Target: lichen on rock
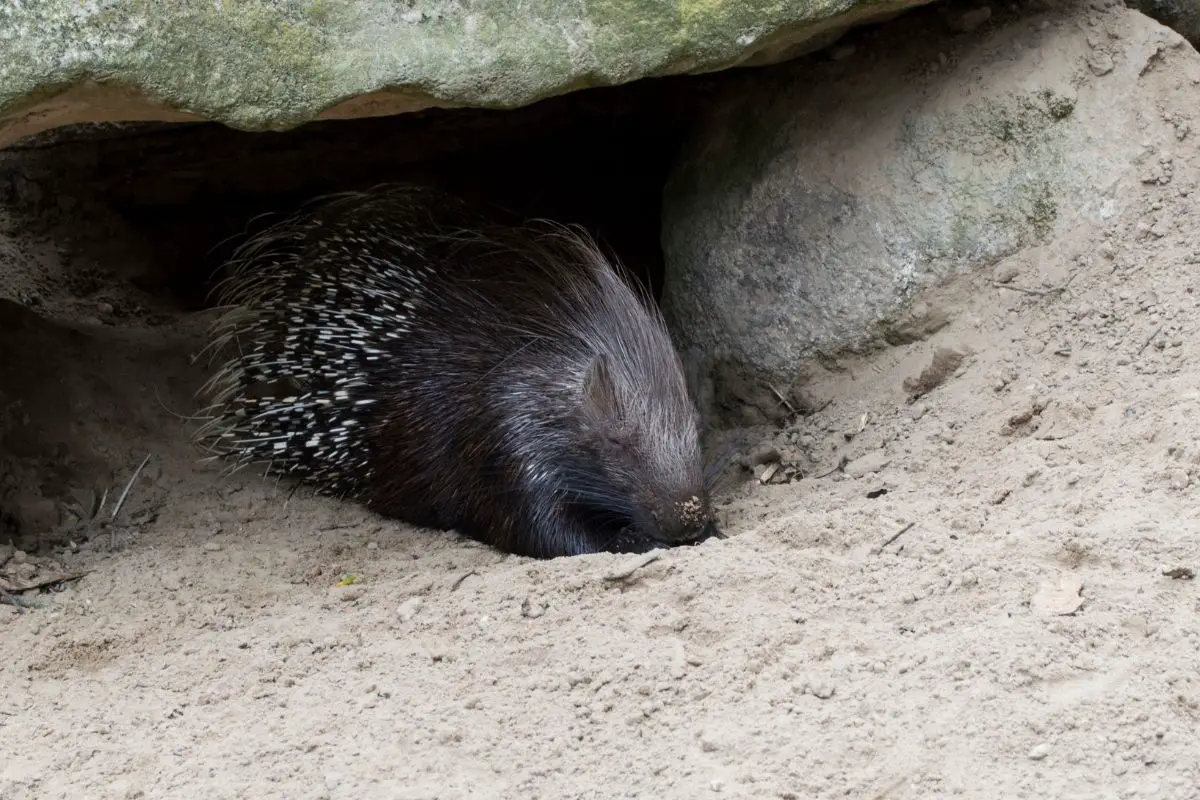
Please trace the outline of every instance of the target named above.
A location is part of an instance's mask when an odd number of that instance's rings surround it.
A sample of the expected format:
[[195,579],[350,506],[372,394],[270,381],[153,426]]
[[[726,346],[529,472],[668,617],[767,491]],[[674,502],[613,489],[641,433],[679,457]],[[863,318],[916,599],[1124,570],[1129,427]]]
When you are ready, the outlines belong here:
[[594,0],[586,4],[566,4],[548,0],[478,0],[469,4],[451,0],[235,0],[200,2],[150,0],[30,0],[0,6],[0,147],[28,134],[66,123],[160,119],[206,119],[248,130],[281,130],[321,117],[394,113],[434,106],[513,108],[583,87],[618,84],[645,77],[711,71],[750,61],[769,62],[794,56],[808,42],[822,42],[852,24],[867,21],[928,0],[753,0],[681,0],[675,4],[633,0]]

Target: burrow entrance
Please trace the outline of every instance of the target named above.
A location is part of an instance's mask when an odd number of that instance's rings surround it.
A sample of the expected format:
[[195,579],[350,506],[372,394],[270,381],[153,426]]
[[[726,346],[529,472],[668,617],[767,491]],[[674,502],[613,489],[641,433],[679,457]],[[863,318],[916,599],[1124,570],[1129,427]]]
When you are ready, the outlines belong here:
[[207,366],[196,358],[205,343],[210,283],[244,233],[320,195],[395,181],[433,184],[520,214],[584,225],[658,294],[664,273],[658,223],[662,188],[684,134],[726,77],[719,75],[641,81],[627,86],[586,90],[512,111],[436,109],[392,117],[314,123],[283,133],[246,133],[211,124],[133,124],[81,126],[46,132],[0,152],[0,539],[28,549],[96,536],[140,462],[148,459],[121,514],[133,525],[152,522],[154,503],[168,502],[200,455],[188,442],[188,425]]

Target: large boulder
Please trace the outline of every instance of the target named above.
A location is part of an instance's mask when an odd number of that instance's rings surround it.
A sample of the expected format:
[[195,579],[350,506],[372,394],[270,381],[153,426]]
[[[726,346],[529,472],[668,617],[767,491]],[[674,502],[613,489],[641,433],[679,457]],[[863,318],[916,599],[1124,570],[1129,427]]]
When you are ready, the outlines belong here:
[[827,43],[851,25],[879,19],[928,0],[800,0],[785,3],[762,0],[711,0],[663,3],[652,0],[593,0],[585,4],[540,0],[477,0],[468,4],[452,0],[248,0],[244,2],[79,2],[75,0],[27,0],[0,8],[0,148],[25,135],[68,123],[116,121],[209,119],[247,130],[287,129],[316,118],[380,115],[435,106],[511,108],[587,86],[619,84],[644,77],[711,71],[737,65],[774,63]]
[[1127,0],[1127,5],[1176,30],[1195,46],[1200,46],[1200,0]]
[[921,289],[989,264],[1083,222],[1100,221],[1123,212],[1128,181],[1169,179],[1171,149],[1195,149],[1188,122],[1196,104],[1200,57],[1178,34],[1133,10],[1080,1],[1002,20],[972,34],[946,27],[937,15],[923,12],[890,25],[874,47],[779,67],[729,88],[686,145],[664,193],[665,308],[703,396],[712,392],[712,379],[733,364],[764,383],[802,379],[806,366],[842,353],[924,334],[945,320],[911,317],[911,299]]

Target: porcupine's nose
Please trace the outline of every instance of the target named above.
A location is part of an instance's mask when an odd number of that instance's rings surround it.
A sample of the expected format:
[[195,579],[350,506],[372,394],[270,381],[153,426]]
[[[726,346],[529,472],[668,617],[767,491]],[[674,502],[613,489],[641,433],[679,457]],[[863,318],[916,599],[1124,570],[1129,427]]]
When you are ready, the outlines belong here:
[[724,533],[720,531],[709,505],[702,497],[693,495],[673,503],[670,524],[663,526],[661,520],[657,520],[660,524],[660,530],[667,540],[677,544],[697,544],[710,538],[725,538]]

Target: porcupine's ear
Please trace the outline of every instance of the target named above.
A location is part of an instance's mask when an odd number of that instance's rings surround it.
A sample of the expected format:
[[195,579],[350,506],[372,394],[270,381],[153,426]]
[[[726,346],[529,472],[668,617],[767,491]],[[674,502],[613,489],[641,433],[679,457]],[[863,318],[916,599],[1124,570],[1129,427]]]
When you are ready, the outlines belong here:
[[583,398],[583,410],[585,417],[603,436],[611,441],[618,442],[624,440],[625,428],[610,364],[605,354],[599,354],[593,360],[585,373],[582,389]]

